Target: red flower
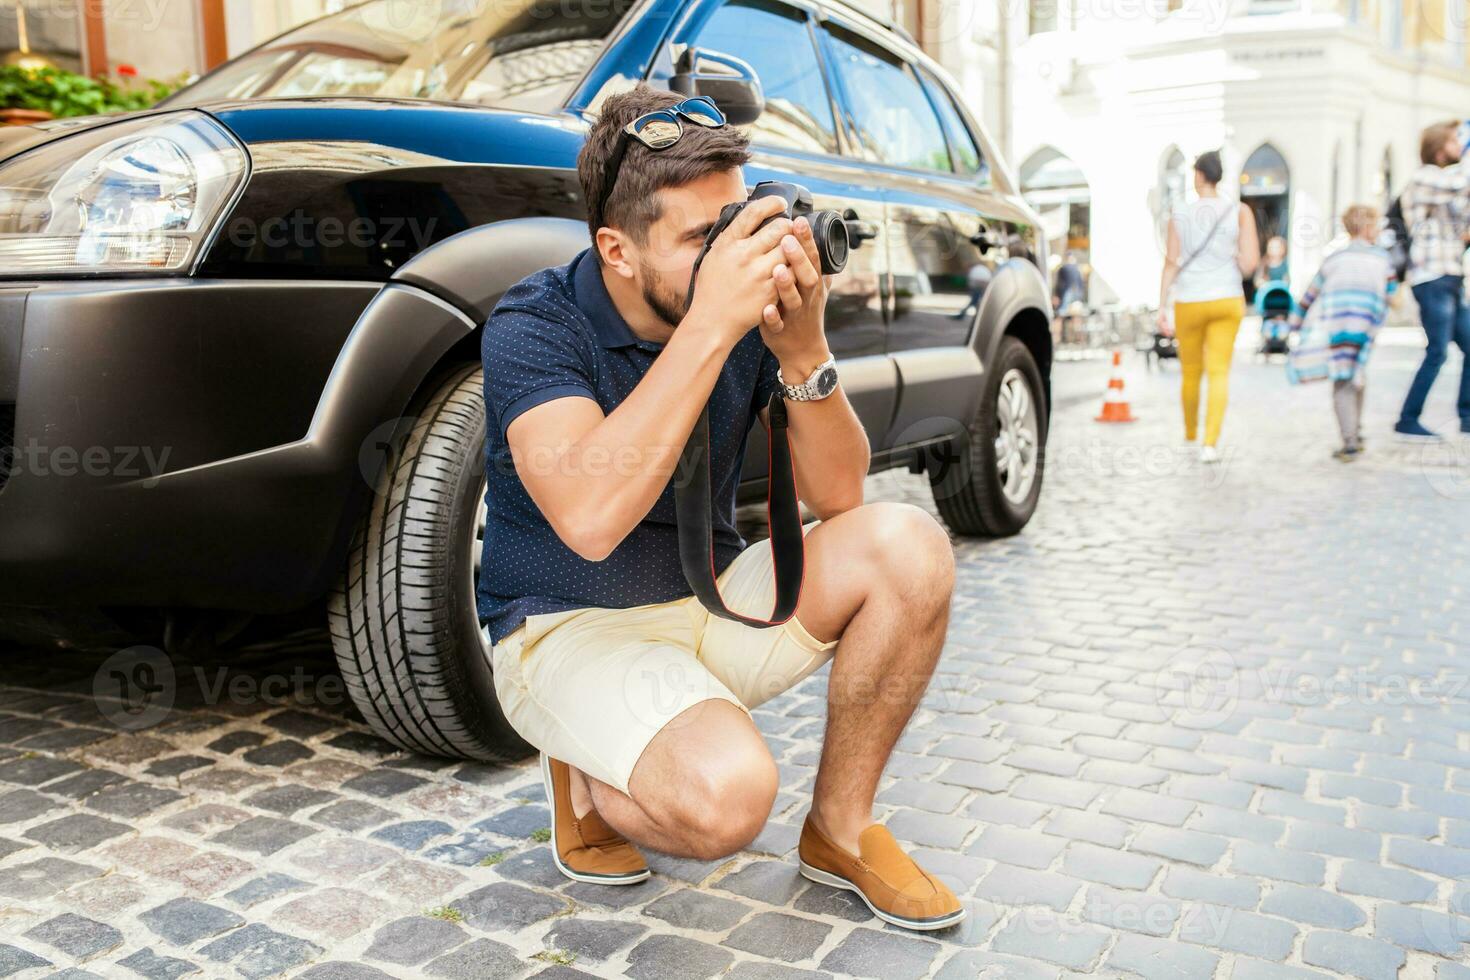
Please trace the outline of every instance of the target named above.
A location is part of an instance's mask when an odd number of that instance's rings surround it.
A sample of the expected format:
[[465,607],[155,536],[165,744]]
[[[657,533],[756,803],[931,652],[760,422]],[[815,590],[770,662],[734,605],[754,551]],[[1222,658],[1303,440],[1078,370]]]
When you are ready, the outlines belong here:
[[117,72],[120,76],[127,77],[135,77],[139,74],[136,67],[130,64],[121,64],[117,66]]

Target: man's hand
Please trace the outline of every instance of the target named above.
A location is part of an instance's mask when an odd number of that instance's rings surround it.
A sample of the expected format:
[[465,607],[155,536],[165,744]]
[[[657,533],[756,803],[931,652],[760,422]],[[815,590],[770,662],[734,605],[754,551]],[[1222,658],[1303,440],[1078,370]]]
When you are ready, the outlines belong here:
[[764,306],[760,324],[764,342],[796,384],[805,379],[815,367],[829,356],[823,324],[828,281],[820,273],[820,254],[809,222],[803,216],[794,222],[793,233],[784,236],[780,246],[784,261],[774,268],[772,275],[777,300]]
[[761,223],[783,212],[784,202],[778,197],[767,197],[751,202],[715,240],[703,258],[697,278],[692,302],[683,322],[698,330],[714,330],[731,347],[762,319],[763,309],[777,300],[777,282],[773,276],[776,268],[785,262],[780,242],[792,231],[792,221],[778,216],[763,228]]

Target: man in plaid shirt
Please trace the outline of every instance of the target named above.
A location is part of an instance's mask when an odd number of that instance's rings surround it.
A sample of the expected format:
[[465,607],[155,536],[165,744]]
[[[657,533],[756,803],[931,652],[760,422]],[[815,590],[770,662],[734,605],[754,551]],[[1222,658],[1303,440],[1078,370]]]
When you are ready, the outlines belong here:
[[[1470,229],[1470,170],[1461,162],[1462,150],[1457,122],[1446,122],[1425,129],[1421,139],[1421,165],[1400,200],[1411,239],[1408,279],[1420,310],[1421,322],[1428,338],[1424,359],[1412,382],[1394,431],[1401,441],[1426,441],[1440,438],[1418,421],[1452,339],[1464,353],[1470,354],[1470,306],[1465,301],[1463,261]],[[1458,412],[1462,434],[1470,435],[1470,370],[1462,369],[1458,399]]]

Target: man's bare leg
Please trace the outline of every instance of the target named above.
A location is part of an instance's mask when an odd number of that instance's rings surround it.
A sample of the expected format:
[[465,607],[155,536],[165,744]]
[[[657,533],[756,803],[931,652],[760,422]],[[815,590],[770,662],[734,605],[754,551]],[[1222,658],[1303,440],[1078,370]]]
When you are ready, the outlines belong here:
[[840,636],[829,680],[828,718],[810,818],[836,845],[858,854],[858,835],[873,823],[872,808],[879,781],[896,742],[928,686],[945,637],[954,578],[953,549],[946,533],[926,512],[905,505],[875,504],[847,512],[819,526],[809,534],[808,556],[818,556],[817,576],[809,576],[797,617],[819,640]]
[[[907,505],[882,503],[861,507],[828,520],[807,534],[805,585],[796,617],[810,633],[822,642],[840,637],[829,683],[829,715],[812,810],[813,821],[838,845],[856,854],[858,834],[870,824],[876,787],[895,743],[927,687],[944,638],[954,578],[953,552],[946,532],[924,511]],[[727,702],[711,699],[686,710],[654,737],[633,771],[630,796],[572,769],[573,808],[579,815],[594,806],[605,821],[634,842],[679,856],[712,858],[739,851],[762,830],[776,792],[777,773],[759,731],[745,714]]]

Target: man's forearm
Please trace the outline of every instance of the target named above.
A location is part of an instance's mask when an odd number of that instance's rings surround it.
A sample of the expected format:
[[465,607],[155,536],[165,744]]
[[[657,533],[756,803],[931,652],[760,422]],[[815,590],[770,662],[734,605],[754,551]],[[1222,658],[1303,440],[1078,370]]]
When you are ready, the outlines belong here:
[[862,504],[864,483],[869,468],[870,450],[866,432],[840,387],[827,398],[813,402],[787,401],[793,459],[800,493],[803,500],[818,517],[824,520]]

